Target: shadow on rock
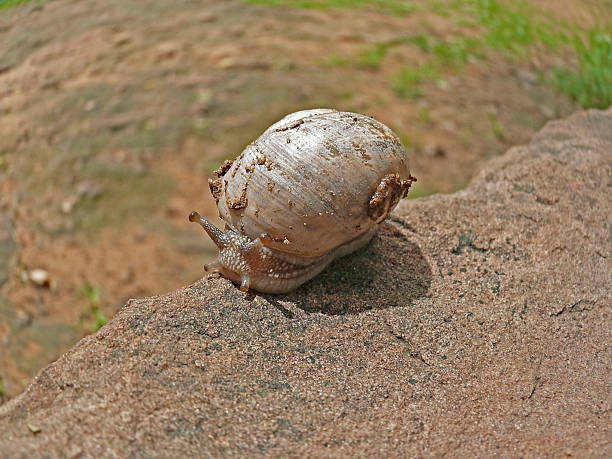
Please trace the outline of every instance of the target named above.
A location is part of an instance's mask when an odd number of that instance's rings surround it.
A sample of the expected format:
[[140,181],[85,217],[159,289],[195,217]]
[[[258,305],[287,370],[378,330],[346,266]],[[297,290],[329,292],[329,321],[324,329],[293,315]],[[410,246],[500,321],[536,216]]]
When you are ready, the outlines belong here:
[[287,316],[291,317],[291,313],[280,302],[290,302],[307,312],[319,312],[332,315],[349,314],[357,314],[367,310],[407,306],[426,294],[431,284],[432,274],[431,268],[423,256],[419,247],[394,228],[388,224],[383,224],[372,242],[359,251],[334,261],[324,272],[294,291],[281,295],[260,295],[278,308]]

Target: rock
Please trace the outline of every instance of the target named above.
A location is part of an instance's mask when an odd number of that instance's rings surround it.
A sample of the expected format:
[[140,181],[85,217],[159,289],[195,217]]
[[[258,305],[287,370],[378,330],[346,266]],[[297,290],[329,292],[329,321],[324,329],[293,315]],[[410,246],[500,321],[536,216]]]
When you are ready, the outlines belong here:
[[[612,249],[609,238],[612,135],[612,110],[582,112],[565,121],[551,122],[526,146],[517,147],[489,163],[464,191],[403,202],[370,245],[335,263],[324,273],[294,292],[284,295],[243,294],[228,281],[213,275],[167,295],[129,301],[108,325],[83,340],[36,376],[24,393],[0,407],[0,452],[6,457],[59,456],[86,451],[88,456],[443,456],[560,456],[568,452],[578,457],[612,455],[609,432],[611,353],[610,278]],[[27,424],[41,429],[35,436]]]
[[33,283],[41,287],[50,287],[50,279],[49,274],[46,270],[42,269],[34,269],[28,272],[28,276],[29,280]]
[[78,201],[78,197],[74,195],[69,196],[69,197],[62,201],[60,208],[63,213],[67,214],[71,213],[75,205],[76,205]]

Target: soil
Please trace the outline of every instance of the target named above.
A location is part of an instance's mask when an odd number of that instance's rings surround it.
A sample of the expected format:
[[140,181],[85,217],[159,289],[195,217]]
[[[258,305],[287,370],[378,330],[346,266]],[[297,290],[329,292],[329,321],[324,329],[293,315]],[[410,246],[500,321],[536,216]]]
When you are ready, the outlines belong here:
[[[25,5],[0,11],[0,341],[0,402],[19,393],[34,374],[92,331],[98,308],[107,319],[113,316],[127,299],[160,294],[200,279],[203,263],[214,258],[215,247],[187,217],[192,209],[221,225],[207,182],[213,171],[285,114],[302,108],[329,107],[369,114],[395,129],[410,150],[413,174],[419,179],[411,197],[434,193],[447,193],[465,187],[484,161],[528,140],[548,119],[563,117],[579,108],[575,102],[556,92],[544,77],[564,60],[564,50],[553,53],[536,45],[519,58],[488,49],[483,57],[447,71],[440,79],[425,82],[419,98],[400,98],[393,88],[393,78],[408,63],[416,67],[427,57],[417,46],[394,46],[375,68],[355,61],[365,47],[407,36],[406,30],[443,39],[458,32],[478,34],[479,29],[424,7],[402,17],[364,9],[317,10],[259,6],[235,1],[179,2],[148,0],[134,6],[122,1],[59,0]],[[586,28],[600,21],[603,2],[561,0],[542,3],[548,13]],[[40,286],[28,279],[33,269],[44,269],[49,277]],[[89,285],[99,289],[100,300],[87,293]],[[345,60],[334,63],[335,55]]]

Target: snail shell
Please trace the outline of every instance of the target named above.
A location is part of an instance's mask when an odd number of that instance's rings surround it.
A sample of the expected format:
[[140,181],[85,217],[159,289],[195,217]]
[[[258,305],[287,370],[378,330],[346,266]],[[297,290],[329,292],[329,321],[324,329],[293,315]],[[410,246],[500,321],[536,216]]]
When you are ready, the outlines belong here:
[[220,249],[219,258],[204,268],[220,272],[241,285],[242,291],[252,288],[261,292],[278,293],[289,291],[318,274],[335,258],[344,255],[366,244],[416,179],[410,175],[407,154],[398,137],[384,124],[364,115],[327,109],[314,109],[292,113],[271,126],[232,162],[227,161],[216,173],[216,179],[208,181],[226,229],[222,232],[193,211],[189,219],[200,223]]

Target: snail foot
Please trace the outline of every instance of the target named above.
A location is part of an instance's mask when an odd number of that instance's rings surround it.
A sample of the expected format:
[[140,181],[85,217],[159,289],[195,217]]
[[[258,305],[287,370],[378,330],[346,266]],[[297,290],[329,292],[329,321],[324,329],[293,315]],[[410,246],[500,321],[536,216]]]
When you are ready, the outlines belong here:
[[242,275],[240,289],[243,292],[248,292],[248,291],[250,287],[250,277],[247,273],[243,273]]
[[222,266],[218,259],[212,262],[204,265],[204,270],[207,272],[216,273],[214,272],[219,272]]

